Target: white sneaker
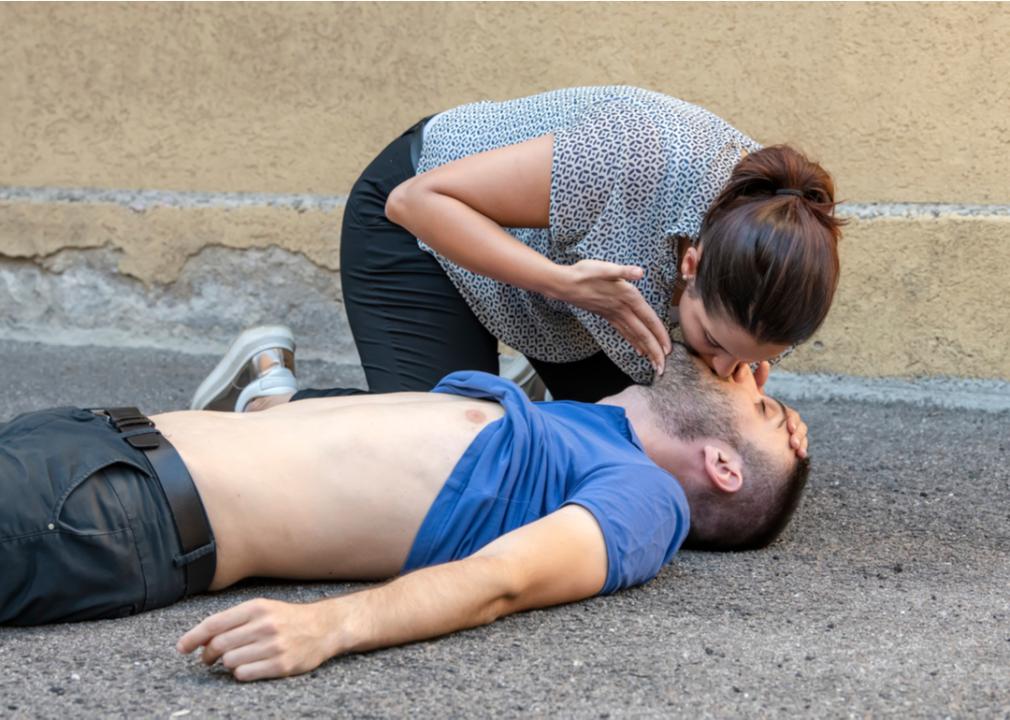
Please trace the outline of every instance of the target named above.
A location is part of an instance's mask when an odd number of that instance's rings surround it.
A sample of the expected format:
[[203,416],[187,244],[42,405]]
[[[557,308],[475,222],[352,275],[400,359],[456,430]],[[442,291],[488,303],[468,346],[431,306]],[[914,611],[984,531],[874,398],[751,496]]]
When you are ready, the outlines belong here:
[[549,391],[525,356],[521,354],[511,355],[499,354],[499,375],[516,383],[532,401],[551,400]]
[[284,326],[260,326],[244,331],[235,339],[221,360],[199,387],[192,398],[190,408],[196,410],[212,410],[242,412],[251,400],[262,397],[293,393],[297,390],[294,355],[295,343],[291,330]]

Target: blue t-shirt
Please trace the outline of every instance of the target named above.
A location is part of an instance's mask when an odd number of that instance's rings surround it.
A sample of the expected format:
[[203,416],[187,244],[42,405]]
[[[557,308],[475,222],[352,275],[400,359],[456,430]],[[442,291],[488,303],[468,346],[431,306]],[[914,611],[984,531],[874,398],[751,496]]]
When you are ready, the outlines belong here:
[[447,375],[432,391],[497,401],[505,408],[505,416],[487,425],[468,447],[428,511],[413,544],[402,572],[467,557],[502,535],[545,516],[568,504],[577,504],[592,513],[601,528],[607,551],[607,575],[602,594],[651,580],[681,545],[689,529],[689,509],[681,484],[647,457],[621,407],[564,401],[533,404],[513,382],[485,373],[465,370]]

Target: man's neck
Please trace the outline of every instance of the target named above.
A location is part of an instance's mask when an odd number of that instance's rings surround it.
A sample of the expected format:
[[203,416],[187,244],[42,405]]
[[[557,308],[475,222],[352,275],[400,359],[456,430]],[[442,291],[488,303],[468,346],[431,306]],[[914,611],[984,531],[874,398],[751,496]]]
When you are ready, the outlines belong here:
[[645,392],[639,387],[633,385],[617,394],[601,399],[598,404],[617,406],[624,410],[628,420],[642,444],[644,450],[654,462],[670,472],[683,467],[683,443],[663,430],[654,413]]

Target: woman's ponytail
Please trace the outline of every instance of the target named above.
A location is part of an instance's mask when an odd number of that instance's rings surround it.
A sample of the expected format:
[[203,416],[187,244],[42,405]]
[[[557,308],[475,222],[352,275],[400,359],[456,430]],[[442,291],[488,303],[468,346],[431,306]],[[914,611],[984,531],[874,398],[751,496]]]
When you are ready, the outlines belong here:
[[795,344],[809,338],[825,319],[837,286],[839,271],[837,245],[844,221],[835,216],[834,184],[827,170],[787,145],[764,148],[744,157],[734,169],[729,180],[706,214],[698,241],[702,250],[696,285],[708,312],[721,312],[762,342],[777,344]]

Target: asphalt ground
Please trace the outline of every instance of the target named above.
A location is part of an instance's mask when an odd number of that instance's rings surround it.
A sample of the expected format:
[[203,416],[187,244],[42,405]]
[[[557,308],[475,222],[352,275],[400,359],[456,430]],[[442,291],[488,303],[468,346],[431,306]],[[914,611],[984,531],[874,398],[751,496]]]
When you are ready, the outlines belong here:
[[[789,532],[768,550],[739,554],[682,553],[653,581],[639,588],[565,607],[527,613],[446,638],[331,661],[299,678],[243,685],[174,651],[176,637],[208,614],[257,596],[305,602],[353,589],[359,585],[252,583],[133,618],[32,628],[0,628],[0,717],[57,717],[612,717],[1010,717],[1010,561],[1010,415],[973,410],[810,398],[795,404],[810,426],[814,467],[808,493]],[[217,358],[152,351],[57,347],[0,341],[5,392],[0,397],[0,419],[45,406],[135,404],[151,412],[181,407]],[[307,361],[299,373],[307,384],[361,380],[359,369]]]

